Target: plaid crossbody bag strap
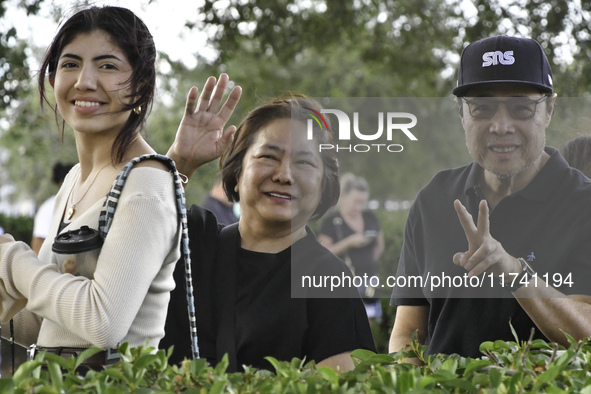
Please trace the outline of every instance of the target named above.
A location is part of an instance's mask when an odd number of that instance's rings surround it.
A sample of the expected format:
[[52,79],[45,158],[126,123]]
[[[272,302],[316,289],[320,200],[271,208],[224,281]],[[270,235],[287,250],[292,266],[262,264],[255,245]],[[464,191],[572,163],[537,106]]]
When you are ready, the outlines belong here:
[[185,268],[185,276],[188,310],[192,348],[192,355],[193,359],[199,358],[199,351],[197,337],[197,331],[191,269],[191,265],[189,249],[189,242],[187,221],[184,192],[181,180],[175,164],[173,160],[165,156],[158,154],[147,154],[132,159],[122,170],[118,175],[111,188],[103,205],[99,218],[99,233],[103,239],[106,237],[112,222],[122,190],[132,168],[138,163],[147,160],[158,160],[167,166],[173,174],[177,209],[182,228],[181,241],[181,253]]

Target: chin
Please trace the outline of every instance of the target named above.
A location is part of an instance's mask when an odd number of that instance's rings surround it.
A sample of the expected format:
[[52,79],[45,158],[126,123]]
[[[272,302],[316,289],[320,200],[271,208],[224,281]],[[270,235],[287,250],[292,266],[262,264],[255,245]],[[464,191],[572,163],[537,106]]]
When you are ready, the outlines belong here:
[[279,214],[274,214],[270,215],[265,218],[265,222],[269,224],[267,225],[275,227],[284,225],[288,225],[290,226],[292,222],[292,218],[290,214],[285,215]]
[[530,168],[532,167],[533,163],[529,163],[529,164],[518,168],[501,170],[502,169],[491,169],[490,172],[494,174],[497,178],[502,179],[510,179],[521,174],[526,171]]

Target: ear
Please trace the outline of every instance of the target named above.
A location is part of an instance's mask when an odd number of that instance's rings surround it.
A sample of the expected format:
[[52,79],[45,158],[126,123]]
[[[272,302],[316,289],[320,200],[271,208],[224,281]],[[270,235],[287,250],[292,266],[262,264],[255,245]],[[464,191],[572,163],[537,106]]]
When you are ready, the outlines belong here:
[[463,102],[461,98],[459,97],[455,97],[454,100],[457,106],[459,115],[462,120],[463,120]]
[[557,96],[556,92],[551,96],[550,100],[546,101],[547,108],[546,109],[546,116],[545,127],[548,127],[550,123],[553,113]]
[[48,75],[48,80],[51,87],[54,88],[55,78],[55,74],[56,73],[52,72]]

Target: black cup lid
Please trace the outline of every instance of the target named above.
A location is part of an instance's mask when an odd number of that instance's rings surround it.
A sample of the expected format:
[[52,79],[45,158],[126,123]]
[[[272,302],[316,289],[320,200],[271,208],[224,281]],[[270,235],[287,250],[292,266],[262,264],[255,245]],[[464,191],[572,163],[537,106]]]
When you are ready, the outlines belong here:
[[87,226],[82,226],[80,229],[68,231],[57,236],[52,246],[52,250],[56,253],[63,254],[74,254],[86,252],[101,247],[103,243],[103,240],[100,236],[98,231],[90,228]]

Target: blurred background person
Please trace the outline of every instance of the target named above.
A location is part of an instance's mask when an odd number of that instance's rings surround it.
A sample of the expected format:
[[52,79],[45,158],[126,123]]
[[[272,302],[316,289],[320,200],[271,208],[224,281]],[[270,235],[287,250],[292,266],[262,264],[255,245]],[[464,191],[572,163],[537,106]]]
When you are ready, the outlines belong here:
[[580,135],[566,142],[561,151],[562,155],[571,167],[575,168],[582,172],[587,178],[591,177],[591,135]]
[[219,172],[214,179],[214,184],[208,195],[201,204],[202,207],[212,212],[216,217],[219,224],[224,225],[228,225],[237,222],[239,219],[234,210],[235,203],[229,201],[224,190],[221,175]]
[[[341,192],[338,205],[338,210],[328,215],[323,221],[318,237],[319,242],[332,252],[344,260],[355,275],[361,277],[367,275],[368,279],[378,274],[378,261],[384,250],[384,238],[377,216],[367,208],[370,193],[369,186],[366,180],[351,173],[341,175]],[[371,286],[367,287],[361,285],[358,289],[363,299],[370,322],[381,318],[382,312],[380,301],[374,297],[374,290]]]
[[[38,254],[44,240],[47,238],[51,221],[53,214],[55,199],[55,193],[41,204],[35,216],[31,247],[36,254]],[[66,176],[74,164],[57,162],[54,165],[52,169],[52,182],[60,188]]]

